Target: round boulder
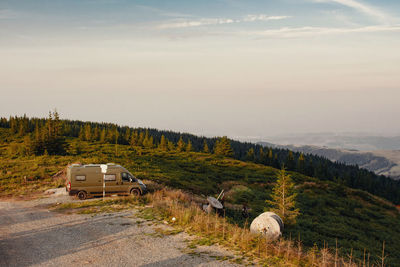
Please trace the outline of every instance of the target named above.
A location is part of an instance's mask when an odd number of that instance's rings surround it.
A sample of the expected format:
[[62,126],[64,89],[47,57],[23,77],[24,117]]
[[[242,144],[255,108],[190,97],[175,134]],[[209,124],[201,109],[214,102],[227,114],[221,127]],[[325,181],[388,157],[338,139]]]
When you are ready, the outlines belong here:
[[266,238],[269,240],[275,240],[279,238],[282,234],[284,225],[282,219],[276,214],[272,212],[264,212],[257,217],[253,220],[250,226],[250,231],[253,233],[257,234],[261,234]]

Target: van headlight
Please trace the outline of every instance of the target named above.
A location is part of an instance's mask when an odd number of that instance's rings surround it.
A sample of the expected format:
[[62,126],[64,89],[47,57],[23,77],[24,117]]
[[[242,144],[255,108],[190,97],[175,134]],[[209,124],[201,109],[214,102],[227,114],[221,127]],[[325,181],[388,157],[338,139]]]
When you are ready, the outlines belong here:
[[145,186],[145,184],[139,179],[137,180],[140,185]]

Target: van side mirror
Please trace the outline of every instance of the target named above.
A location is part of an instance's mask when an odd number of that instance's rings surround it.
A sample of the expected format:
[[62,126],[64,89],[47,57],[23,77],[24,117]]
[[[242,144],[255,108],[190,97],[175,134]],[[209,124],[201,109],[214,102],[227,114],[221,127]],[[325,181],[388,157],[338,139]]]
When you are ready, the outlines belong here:
[[131,177],[129,179],[131,183],[133,181]]

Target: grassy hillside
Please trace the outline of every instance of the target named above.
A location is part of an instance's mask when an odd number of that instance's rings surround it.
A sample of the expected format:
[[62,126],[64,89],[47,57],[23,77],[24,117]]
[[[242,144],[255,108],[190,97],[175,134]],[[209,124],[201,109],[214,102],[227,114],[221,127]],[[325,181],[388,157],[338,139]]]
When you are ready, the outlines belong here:
[[[116,162],[126,167],[139,178],[151,180],[163,183],[172,187],[184,189],[199,194],[216,194],[222,189],[226,189],[227,203],[241,205],[246,203],[251,207],[251,217],[257,216],[265,208],[265,201],[269,196],[277,170],[268,166],[221,157],[210,154],[195,152],[165,152],[154,149],[146,149],[124,145],[102,144],[98,142],[80,142],[79,155],[55,156],[22,156],[22,138],[16,138],[6,129],[0,129],[0,196],[5,197],[31,194],[55,186],[63,186],[63,181],[51,179],[53,175],[72,162],[93,163]],[[377,260],[377,256],[381,254],[382,242],[386,242],[387,261],[392,266],[400,266],[400,214],[392,204],[380,199],[365,192],[348,188],[342,185],[327,181],[323,181],[291,171],[298,193],[297,202],[301,212],[296,225],[285,230],[285,236],[295,238],[299,236],[304,244],[309,247],[316,246],[321,247],[325,244],[332,248],[337,240],[342,255],[351,254],[359,259],[363,257],[364,249],[371,254],[371,259]],[[239,211],[229,210],[228,215],[240,225],[244,223]],[[68,138],[67,143],[76,142],[78,139]]]

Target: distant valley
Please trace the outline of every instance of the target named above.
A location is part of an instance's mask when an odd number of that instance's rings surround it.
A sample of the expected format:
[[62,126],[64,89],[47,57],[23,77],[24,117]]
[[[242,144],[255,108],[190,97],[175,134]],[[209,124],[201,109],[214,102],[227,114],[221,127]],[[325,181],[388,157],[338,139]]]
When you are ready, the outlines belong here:
[[320,147],[324,147],[348,150],[370,151],[383,150],[400,150],[400,136],[382,136],[364,133],[308,133],[306,134],[297,134],[273,136],[263,138],[261,139],[274,144],[288,145],[292,144],[305,145],[311,145]]
[[282,148],[304,153],[305,154],[312,154],[324,157],[330,160],[358,166],[374,172],[379,175],[384,175],[400,181],[400,150],[386,150],[364,151],[360,151],[351,149],[329,148],[324,146],[308,145],[277,145],[265,142],[259,142],[260,144],[271,147]]

